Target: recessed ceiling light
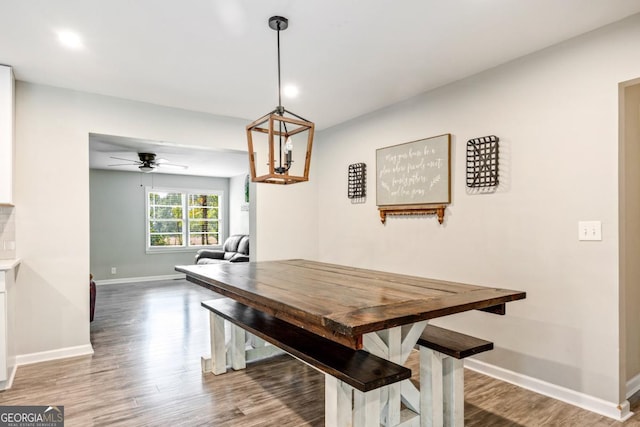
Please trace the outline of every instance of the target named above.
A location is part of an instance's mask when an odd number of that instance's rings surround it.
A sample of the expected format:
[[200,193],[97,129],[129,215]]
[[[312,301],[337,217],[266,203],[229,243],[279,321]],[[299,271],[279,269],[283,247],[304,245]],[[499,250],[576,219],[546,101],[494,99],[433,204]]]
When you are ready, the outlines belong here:
[[294,98],[298,96],[299,92],[299,90],[297,86],[293,85],[286,85],[283,89],[283,93],[285,97],[290,98]]
[[57,32],[59,42],[64,46],[71,49],[79,49],[83,47],[82,39],[77,33],[70,31],[66,30],[62,30]]

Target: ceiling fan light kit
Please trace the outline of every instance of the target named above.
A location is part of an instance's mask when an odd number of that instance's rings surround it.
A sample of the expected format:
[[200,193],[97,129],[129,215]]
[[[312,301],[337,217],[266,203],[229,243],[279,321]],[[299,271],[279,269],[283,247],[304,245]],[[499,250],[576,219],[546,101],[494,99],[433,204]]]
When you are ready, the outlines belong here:
[[148,173],[152,171],[156,168],[156,161],[155,159],[156,155],[152,153],[138,153],[140,160],[143,164],[139,166],[139,169],[143,172]]
[[[251,181],[260,183],[281,184],[290,184],[308,181],[309,170],[314,133],[314,124],[300,116],[283,108],[281,98],[280,47],[280,32],[288,28],[288,19],[280,16],[273,16],[268,21],[269,27],[277,32],[278,72],[278,105],[274,110],[246,126],[250,167]],[[256,166],[256,157],[266,159],[266,168],[262,168],[259,173]],[[303,143],[305,147],[305,154],[300,154]],[[261,141],[261,145],[253,143]],[[295,134],[295,144],[292,138]],[[297,162],[299,166],[293,164]]]

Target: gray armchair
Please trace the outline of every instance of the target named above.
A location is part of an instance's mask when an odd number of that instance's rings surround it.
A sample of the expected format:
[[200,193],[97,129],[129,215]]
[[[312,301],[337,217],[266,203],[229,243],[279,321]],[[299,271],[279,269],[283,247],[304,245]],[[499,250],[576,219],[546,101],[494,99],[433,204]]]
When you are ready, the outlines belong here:
[[224,243],[222,250],[206,249],[202,249],[197,252],[195,259],[196,264],[212,264],[226,262],[249,262],[249,236],[247,235],[238,234],[228,237]]

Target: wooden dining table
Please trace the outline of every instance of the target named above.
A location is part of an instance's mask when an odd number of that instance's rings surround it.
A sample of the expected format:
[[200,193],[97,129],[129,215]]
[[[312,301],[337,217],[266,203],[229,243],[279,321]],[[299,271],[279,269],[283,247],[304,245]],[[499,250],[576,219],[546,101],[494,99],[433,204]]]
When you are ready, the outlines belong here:
[[[241,303],[354,349],[362,349],[401,365],[405,364],[420,335],[430,319],[472,310],[481,310],[496,314],[504,314],[508,302],[524,299],[527,295],[521,291],[458,283],[320,262],[296,259],[291,260],[176,266],[176,270],[185,273],[188,280]],[[399,425],[402,404],[414,411],[419,411],[419,392],[410,380],[389,386],[385,394],[385,424]]]

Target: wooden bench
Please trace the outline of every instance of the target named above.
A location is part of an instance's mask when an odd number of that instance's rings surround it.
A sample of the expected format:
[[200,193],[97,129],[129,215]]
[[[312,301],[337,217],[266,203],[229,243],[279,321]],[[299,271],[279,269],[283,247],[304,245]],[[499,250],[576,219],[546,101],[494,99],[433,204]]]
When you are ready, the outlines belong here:
[[272,344],[325,374],[325,409],[326,425],[335,426],[352,425],[357,426],[380,426],[380,388],[410,378],[412,373],[409,369],[362,350],[354,350],[260,311],[241,304],[229,298],[202,301],[201,306],[210,311],[211,331],[211,366],[215,375],[226,371],[227,356],[225,348],[224,319],[233,324],[229,358],[234,369],[242,369],[245,365],[244,331]]
[[481,353],[492,349],[494,343],[457,332],[431,325],[427,325],[417,343],[420,353],[420,400],[421,426],[464,426],[464,376],[462,359],[472,355]]

